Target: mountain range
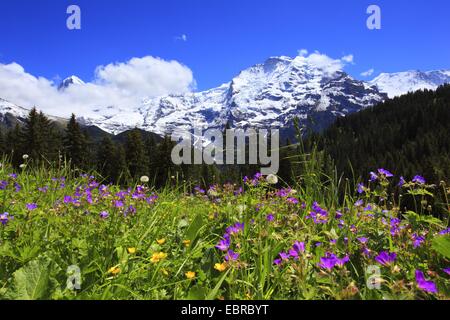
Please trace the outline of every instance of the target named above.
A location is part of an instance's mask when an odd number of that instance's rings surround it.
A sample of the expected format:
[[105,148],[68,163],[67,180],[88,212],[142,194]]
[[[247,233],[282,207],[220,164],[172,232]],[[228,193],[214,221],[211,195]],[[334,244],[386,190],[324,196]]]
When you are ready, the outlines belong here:
[[[450,71],[441,70],[424,72],[414,71],[381,74],[373,80],[368,82],[357,80],[341,70],[330,70],[329,66],[312,63],[300,56],[294,58],[281,56],[268,58],[264,63],[255,65],[241,72],[229,82],[207,91],[143,99],[141,104],[124,109],[115,106],[93,107],[90,114],[78,115],[79,122],[86,127],[96,127],[108,133],[116,135],[136,127],[146,131],[162,135],[181,128],[188,129],[193,127],[210,128],[223,128],[228,124],[233,127],[278,128],[288,130],[294,118],[299,119],[300,123],[313,123],[315,129],[327,128],[338,117],[342,117],[380,103],[390,98],[421,89],[435,89],[440,85],[450,82]],[[9,127],[15,123],[23,121],[29,110],[16,105],[0,98],[0,124]],[[76,76],[72,76],[62,81],[57,90],[64,90],[73,85],[84,86],[84,82]],[[67,120],[49,115],[52,120],[62,122]]]

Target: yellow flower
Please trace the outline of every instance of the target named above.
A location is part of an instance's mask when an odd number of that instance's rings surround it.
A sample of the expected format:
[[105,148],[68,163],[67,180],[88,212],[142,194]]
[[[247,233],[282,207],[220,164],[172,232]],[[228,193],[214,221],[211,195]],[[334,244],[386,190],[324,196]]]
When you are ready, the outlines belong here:
[[183,243],[185,247],[189,247],[191,243],[191,240],[184,240]]
[[156,241],[159,245],[163,245],[166,241],[167,240],[163,238],[163,239],[156,240]]
[[167,257],[167,254],[162,252],[158,252],[160,253],[154,253],[152,256],[151,261],[152,263],[156,263],[159,262]]
[[115,276],[115,275],[119,274],[121,270],[120,269],[118,266],[114,266],[116,267],[112,267],[108,270],[108,274],[111,274]]
[[225,271],[227,268],[227,264],[225,263],[216,263],[214,267],[214,269],[215,269],[221,272]]
[[136,248],[132,247],[128,248],[128,253],[131,254],[135,254],[136,252]]
[[191,280],[195,278],[196,277],[196,273],[191,271],[185,273],[187,279]]

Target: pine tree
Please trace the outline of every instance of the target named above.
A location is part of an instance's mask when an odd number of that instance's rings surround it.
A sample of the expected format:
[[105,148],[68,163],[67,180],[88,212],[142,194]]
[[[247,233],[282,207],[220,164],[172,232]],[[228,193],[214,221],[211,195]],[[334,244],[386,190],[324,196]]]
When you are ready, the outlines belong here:
[[64,144],[64,152],[66,156],[71,162],[72,166],[83,169],[87,153],[87,144],[85,135],[82,132],[74,114],[72,114],[65,131]]
[[128,165],[128,169],[131,177],[137,179],[144,175],[148,175],[148,159],[147,155],[145,151],[145,146],[143,141],[141,132],[137,128],[128,132],[125,146],[126,160]]

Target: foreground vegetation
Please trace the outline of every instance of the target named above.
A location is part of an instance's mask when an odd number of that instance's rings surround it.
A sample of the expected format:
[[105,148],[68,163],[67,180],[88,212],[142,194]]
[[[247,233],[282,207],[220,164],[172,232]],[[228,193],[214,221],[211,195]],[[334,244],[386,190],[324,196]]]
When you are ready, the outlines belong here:
[[[150,187],[146,176],[129,188],[123,189],[116,185],[104,185],[93,175],[84,175],[65,167],[57,169],[29,168],[24,164],[19,174],[5,161],[0,168],[0,299],[421,299],[448,299],[450,295],[450,267],[449,202],[439,205],[447,207],[446,216],[441,219],[431,216],[430,200],[439,189],[448,195],[450,191],[445,185],[428,185],[423,177],[418,176],[405,179],[382,169],[375,171],[353,191],[346,183],[322,174],[314,168],[314,162],[305,161],[304,174],[292,188],[283,187],[275,176],[246,178],[238,185],[214,185],[205,190],[173,179],[172,185],[157,192]],[[416,202],[415,211],[402,211],[402,200],[404,196],[412,197]],[[346,190],[342,197],[337,190]]]

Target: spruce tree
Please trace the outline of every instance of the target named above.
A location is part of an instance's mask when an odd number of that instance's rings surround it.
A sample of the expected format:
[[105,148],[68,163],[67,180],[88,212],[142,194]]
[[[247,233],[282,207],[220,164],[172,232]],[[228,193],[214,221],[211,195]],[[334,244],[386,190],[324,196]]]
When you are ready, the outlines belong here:
[[141,132],[136,128],[128,132],[125,146],[126,160],[128,165],[128,169],[131,177],[137,179],[144,175],[148,175],[148,159],[147,155],[145,151],[145,146],[143,141]]
[[87,148],[86,137],[81,130],[79,125],[74,114],[72,114],[65,131],[64,144],[64,152],[67,158],[70,159],[72,166],[79,168],[83,168],[87,152]]

